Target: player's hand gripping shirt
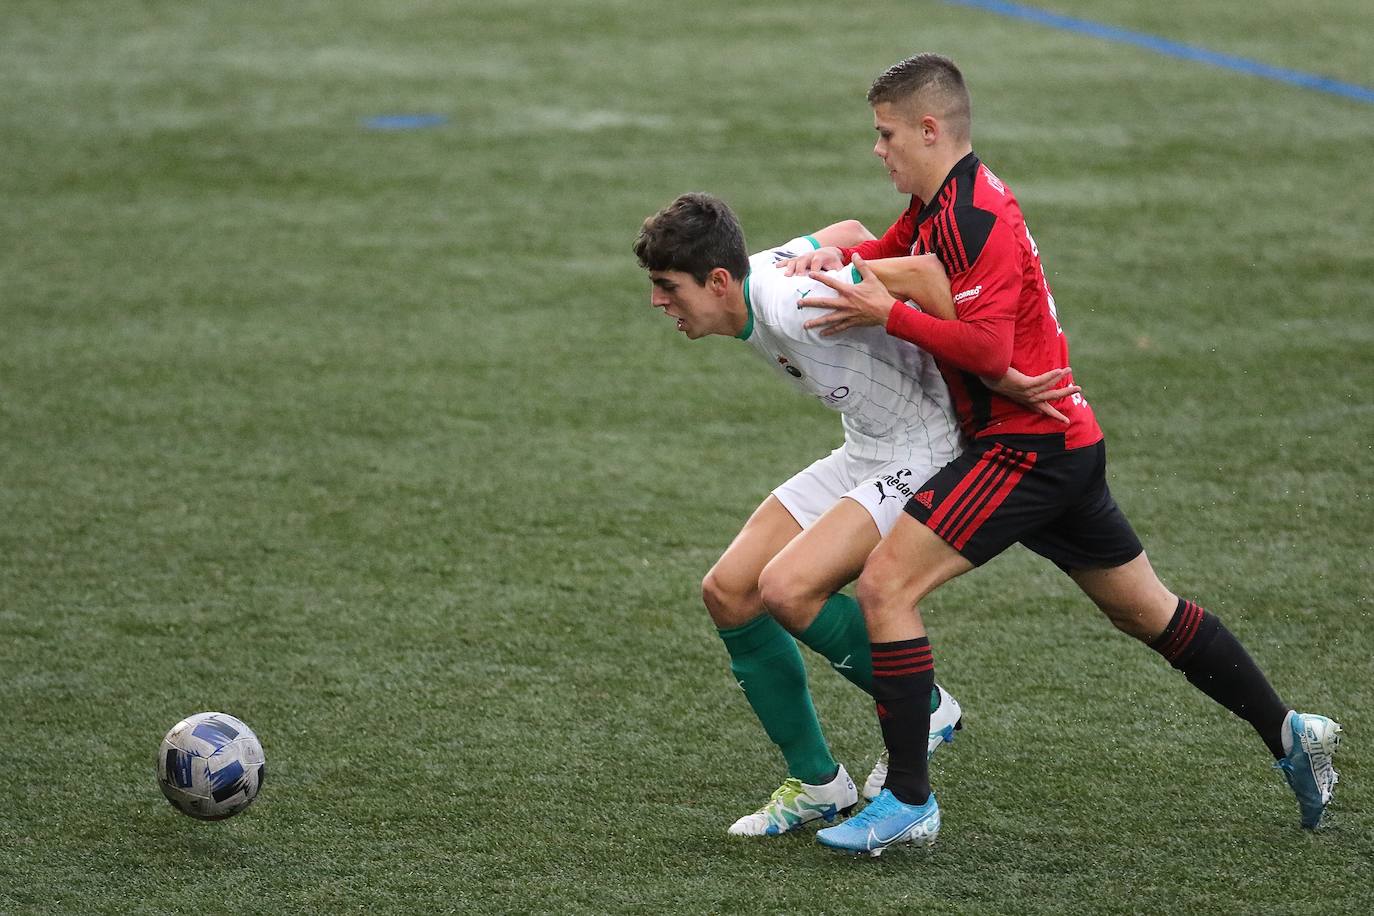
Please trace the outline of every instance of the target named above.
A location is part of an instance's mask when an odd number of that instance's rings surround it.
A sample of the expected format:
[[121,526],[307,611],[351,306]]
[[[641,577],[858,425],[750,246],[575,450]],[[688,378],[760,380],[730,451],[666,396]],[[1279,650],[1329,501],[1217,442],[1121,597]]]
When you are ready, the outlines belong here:
[[[962,449],[948,390],[931,355],[877,327],[858,328],[828,337],[803,327],[812,314],[797,307],[798,300],[807,295],[830,297],[834,291],[805,276],[787,277],[773,266],[777,261],[794,256],[812,246],[807,240],[800,239],[752,256],[744,287],[750,318],[740,335],[796,387],[841,413],[847,450],[856,457],[883,461],[900,460],[909,456],[931,467],[941,467]],[[830,274],[846,283],[852,282],[850,269]]]
[[1092,410],[1080,393],[1053,403],[1071,422],[1067,429],[1057,421],[989,390],[979,377],[1000,378],[1010,365],[1030,376],[1070,365],[1068,348],[1038,252],[1013,193],[971,153],[954,166],[932,202],[916,200],[883,237],[843,251],[847,260],[855,253],[867,258],[936,253],[949,276],[958,321],[943,321],[909,308],[893,308],[886,327],[890,334],[915,343],[935,356],[949,385],[961,425],[970,436],[1063,433],[1069,449],[1090,445],[1103,437]]

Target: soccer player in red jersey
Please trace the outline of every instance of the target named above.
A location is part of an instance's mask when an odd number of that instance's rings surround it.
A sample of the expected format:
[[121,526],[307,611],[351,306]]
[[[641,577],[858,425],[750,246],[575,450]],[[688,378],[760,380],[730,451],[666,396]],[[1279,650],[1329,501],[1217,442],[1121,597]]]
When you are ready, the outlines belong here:
[[[838,294],[829,300],[806,299],[805,306],[829,311],[807,324],[831,332],[875,324],[933,354],[950,388],[959,421],[975,444],[916,489],[903,516],[870,556],[858,583],[858,595],[872,643],[875,701],[890,761],[885,789],[860,815],[817,834],[825,846],[874,855],[896,842],[934,842],[941,821],[930,786],[924,749],[934,657],[917,604],[935,589],[1019,542],[1063,569],[1118,628],[1155,649],[1202,691],[1255,728],[1298,798],[1302,826],[1318,826],[1336,780],[1332,762],[1341,727],[1325,716],[1298,713],[1282,701],[1238,640],[1215,616],[1164,587],[1106,485],[1104,435],[1081,392],[1054,402],[1067,424],[998,395],[982,379],[1000,377],[1011,367],[1030,375],[1068,365],[1068,346],[1035,244],[1012,192],[972,151],[970,98],[958,67],[946,57],[925,53],[896,64],[875,81],[868,95],[878,136],[874,149],[900,192],[912,195],[910,206],[882,237],[851,248],[822,248],[784,268],[793,272],[807,271]],[[949,274],[957,318],[944,321],[897,301],[865,264],[863,259],[935,253]],[[852,262],[864,281],[847,287],[818,272]]]

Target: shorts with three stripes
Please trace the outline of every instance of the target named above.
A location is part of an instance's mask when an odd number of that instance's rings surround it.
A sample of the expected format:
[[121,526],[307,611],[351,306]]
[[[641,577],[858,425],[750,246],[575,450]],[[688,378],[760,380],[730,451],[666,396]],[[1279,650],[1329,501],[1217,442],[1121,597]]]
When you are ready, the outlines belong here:
[[916,490],[904,509],[978,567],[1018,541],[1066,571],[1117,567],[1135,558],[1144,550],[1129,523],[1113,499],[1106,482],[1106,442],[1067,450],[1062,435],[1011,435],[982,438]]

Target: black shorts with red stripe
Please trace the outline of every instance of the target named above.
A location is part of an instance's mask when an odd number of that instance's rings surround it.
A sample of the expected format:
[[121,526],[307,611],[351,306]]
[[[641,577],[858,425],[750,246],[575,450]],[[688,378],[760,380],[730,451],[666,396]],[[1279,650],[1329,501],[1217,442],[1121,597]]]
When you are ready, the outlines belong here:
[[1144,548],[1112,497],[1106,482],[1106,442],[1066,450],[1062,434],[1048,435],[1009,435],[982,438],[916,490],[904,509],[978,567],[1018,541],[1066,571],[1117,567],[1137,557]]

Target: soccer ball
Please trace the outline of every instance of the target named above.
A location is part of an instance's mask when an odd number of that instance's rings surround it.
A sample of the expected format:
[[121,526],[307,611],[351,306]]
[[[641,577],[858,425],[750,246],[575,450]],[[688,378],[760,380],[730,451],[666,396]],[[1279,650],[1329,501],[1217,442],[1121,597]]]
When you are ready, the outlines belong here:
[[159,786],[170,803],[183,813],[200,820],[220,820],[244,810],[256,797],[265,777],[264,754],[257,737],[247,725],[233,716],[218,712],[202,712],[184,719],[173,726],[163,739],[156,760]]

